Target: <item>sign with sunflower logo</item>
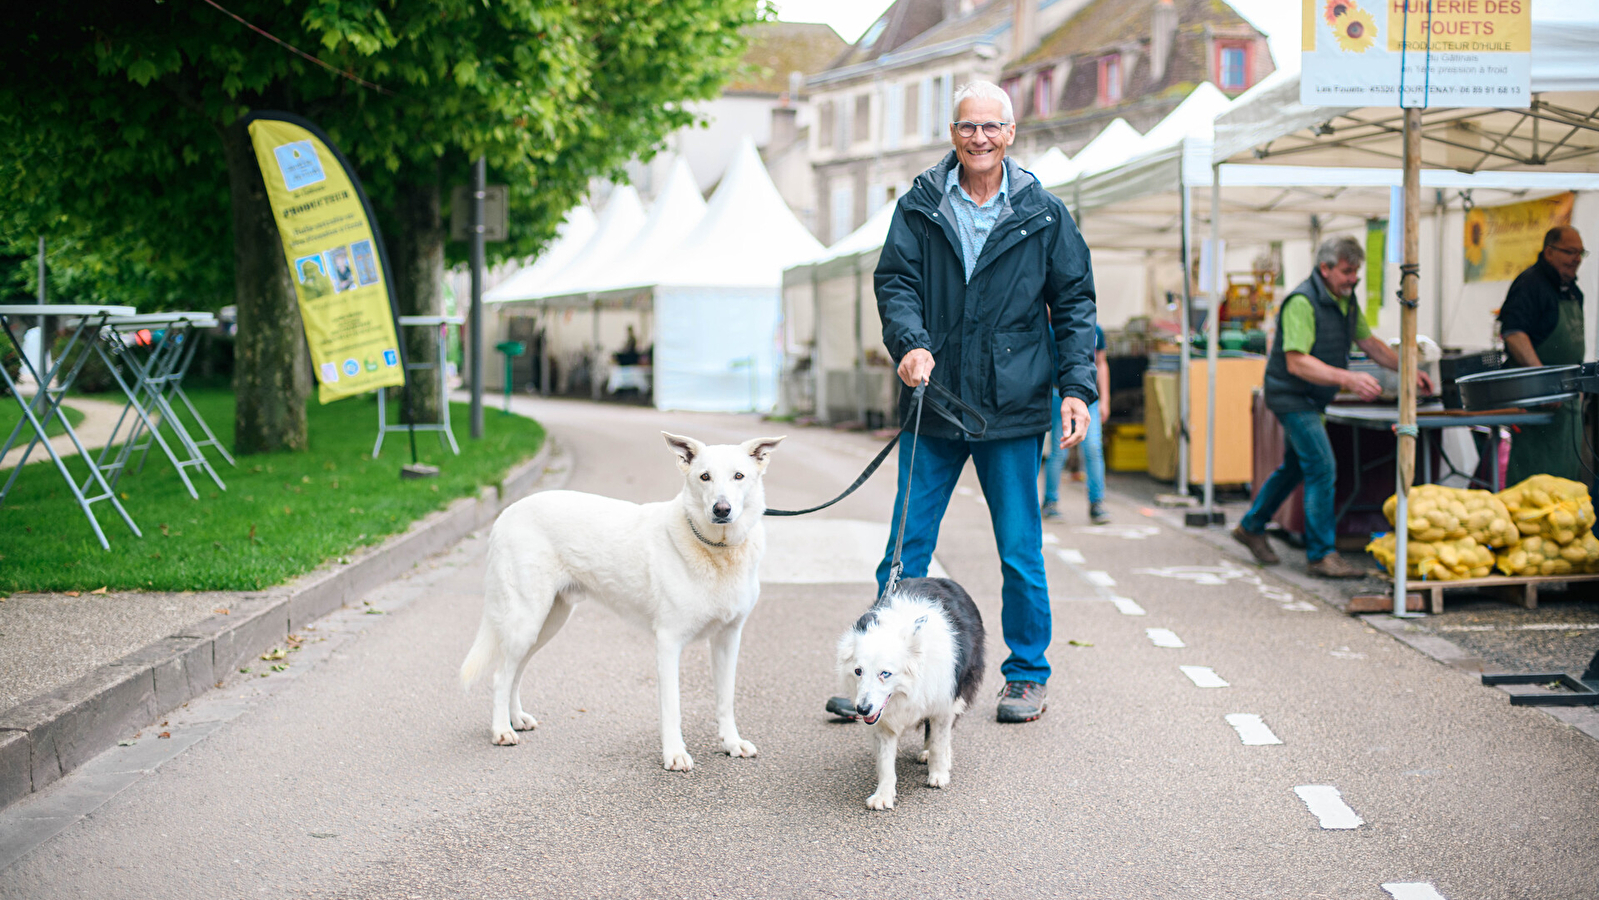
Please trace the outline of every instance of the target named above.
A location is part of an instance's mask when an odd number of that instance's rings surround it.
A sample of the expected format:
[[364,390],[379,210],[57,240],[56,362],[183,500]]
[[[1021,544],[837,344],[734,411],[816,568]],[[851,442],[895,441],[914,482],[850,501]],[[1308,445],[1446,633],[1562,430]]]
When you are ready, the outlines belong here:
[[1527,107],[1530,101],[1531,0],[1303,0],[1301,102],[1311,106],[1442,106]]
[[1511,281],[1535,261],[1541,251],[1545,234],[1551,228],[1570,224],[1575,194],[1567,192],[1540,199],[1496,207],[1474,207],[1466,213],[1463,241],[1464,255],[1464,282]]

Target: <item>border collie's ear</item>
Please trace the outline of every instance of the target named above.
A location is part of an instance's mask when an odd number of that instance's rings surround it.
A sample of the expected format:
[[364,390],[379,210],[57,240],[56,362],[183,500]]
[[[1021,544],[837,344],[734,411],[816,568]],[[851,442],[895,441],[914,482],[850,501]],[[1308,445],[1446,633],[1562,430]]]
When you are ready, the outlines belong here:
[[785,439],[786,436],[756,438],[745,441],[741,447],[758,465],[763,471],[769,460],[769,455],[776,445]]
[[705,447],[701,442],[689,437],[677,435],[662,431],[663,436],[676,455],[679,469],[686,473],[695,459],[704,451]]

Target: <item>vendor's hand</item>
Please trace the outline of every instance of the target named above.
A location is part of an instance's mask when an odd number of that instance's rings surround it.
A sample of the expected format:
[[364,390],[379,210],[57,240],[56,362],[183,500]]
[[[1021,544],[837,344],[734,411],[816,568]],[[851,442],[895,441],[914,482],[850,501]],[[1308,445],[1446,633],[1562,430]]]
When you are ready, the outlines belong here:
[[1422,396],[1435,396],[1437,392],[1436,386],[1430,377],[1426,372],[1418,370],[1418,384],[1420,388]]
[[1079,444],[1085,439],[1090,423],[1088,405],[1081,399],[1070,395],[1062,399],[1061,410],[1062,430],[1061,449],[1068,449]]
[[907,386],[915,387],[924,383],[930,378],[930,374],[935,365],[935,361],[931,353],[927,349],[919,348],[910,351],[902,359],[897,369],[897,374]]
[[1363,401],[1371,401],[1377,399],[1381,394],[1381,385],[1375,377],[1367,373],[1353,372],[1347,372],[1343,388],[1355,394]]

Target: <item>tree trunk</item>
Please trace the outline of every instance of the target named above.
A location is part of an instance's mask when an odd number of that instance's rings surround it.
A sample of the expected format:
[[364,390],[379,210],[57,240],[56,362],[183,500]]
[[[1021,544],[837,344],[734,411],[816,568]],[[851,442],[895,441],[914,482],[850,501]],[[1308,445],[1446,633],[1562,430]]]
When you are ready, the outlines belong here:
[[308,446],[306,405],[312,386],[309,357],[295,291],[255,153],[246,126],[236,123],[223,130],[223,143],[228,169],[235,253],[235,294],[237,309],[234,380],[236,400],[235,449],[240,455],[281,450],[304,451]]
[[[393,220],[397,222],[399,231],[393,244],[395,252],[391,260],[394,271],[396,297],[401,316],[442,315],[444,311],[442,284],[444,269],[445,232],[440,211],[440,191],[436,167],[425,182],[409,183],[399,188]],[[411,380],[410,407],[417,423],[436,423],[442,420],[439,390],[440,373],[436,368],[407,373]],[[409,362],[438,364],[437,328],[407,327],[403,337]]]

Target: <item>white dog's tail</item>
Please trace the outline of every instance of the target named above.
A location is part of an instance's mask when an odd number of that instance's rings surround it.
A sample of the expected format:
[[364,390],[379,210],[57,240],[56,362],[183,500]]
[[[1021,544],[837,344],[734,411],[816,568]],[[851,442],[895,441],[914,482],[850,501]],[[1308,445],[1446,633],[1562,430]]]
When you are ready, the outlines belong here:
[[494,629],[485,617],[473,644],[461,666],[460,679],[463,689],[468,689],[481,677],[483,673],[497,665],[503,652]]

